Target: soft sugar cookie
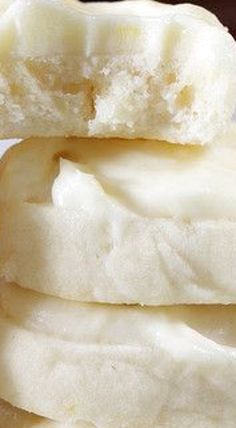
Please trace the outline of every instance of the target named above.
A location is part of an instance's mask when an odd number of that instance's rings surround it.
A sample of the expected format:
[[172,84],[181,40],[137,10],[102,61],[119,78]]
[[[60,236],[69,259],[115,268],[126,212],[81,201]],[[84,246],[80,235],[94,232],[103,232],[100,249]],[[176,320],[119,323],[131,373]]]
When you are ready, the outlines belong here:
[[209,428],[235,428],[236,412],[236,310],[234,306],[188,306],[164,308],[143,308],[136,306],[96,305],[78,303],[38,294],[11,284],[1,284],[0,291],[0,373],[0,396],[14,405],[61,422],[79,422],[87,428],[115,428],[123,426],[127,428],[177,428],[198,428],[202,426]]
[[236,303],[236,192],[236,136],[234,127],[229,133],[228,137],[209,147],[185,147],[163,143],[96,140],[69,139],[29,140],[19,144],[6,153],[0,164],[0,275],[27,288],[54,295],[86,302],[133,303],[152,305],[166,305],[180,303]]
[[7,0],[0,3],[0,138],[43,136],[66,136],[64,135],[135,138],[149,138],[184,144],[205,144],[226,129],[235,108],[236,90],[236,43],[215,16],[203,8],[186,4],[173,6],[151,1],[129,1],[125,2],[86,4],[72,0]]

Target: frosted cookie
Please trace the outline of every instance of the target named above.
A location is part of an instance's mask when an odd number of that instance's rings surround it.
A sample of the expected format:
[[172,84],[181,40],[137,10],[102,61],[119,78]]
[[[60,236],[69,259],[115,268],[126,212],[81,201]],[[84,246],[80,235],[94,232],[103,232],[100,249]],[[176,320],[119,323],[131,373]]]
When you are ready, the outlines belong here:
[[136,303],[150,305],[166,305],[180,303],[236,303],[236,197],[235,193],[236,177],[236,138],[235,126],[224,140],[207,148],[170,145],[164,143],[115,141],[64,139],[44,139],[28,140],[10,149],[2,159],[0,166],[0,275],[27,288],[61,297],[83,301],[115,303]]
[[136,1],[96,4],[85,4],[71,0],[8,0],[1,3],[0,12],[0,138],[43,136],[62,136],[66,135],[157,139],[186,144],[205,144],[226,129],[235,107],[236,91],[236,43],[215,16],[203,8],[186,4],[173,6],[151,1]]
[[63,422],[80,422],[83,428],[115,428],[123,426],[130,428],[184,427],[198,428],[202,426],[206,428],[234,428],[236,417],[236,388],[235,384],[236,366],[236,310],[234,306],[223,307],[176,307],[151,309],[132,306],[101,305],[83,304],[55,298],[24,290],[17,286],[0,284],[0,347],[0,396],[18,407]]

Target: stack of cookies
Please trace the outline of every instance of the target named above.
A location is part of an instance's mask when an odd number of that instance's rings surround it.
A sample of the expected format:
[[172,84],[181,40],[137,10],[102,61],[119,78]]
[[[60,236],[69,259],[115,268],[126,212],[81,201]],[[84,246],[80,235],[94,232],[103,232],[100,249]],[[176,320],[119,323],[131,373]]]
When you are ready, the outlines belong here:
[[146,0],[111,3],[81,3],[74,0],[2,0],[0,6],[0,138],[21,139],[7,151],[0,161],[0,387],[0,428],[235,428],[236,414],[236,256],[236,126],[231,122],[236,102],[236,43],[214,15],[202,8],[188,4],[172,6]]

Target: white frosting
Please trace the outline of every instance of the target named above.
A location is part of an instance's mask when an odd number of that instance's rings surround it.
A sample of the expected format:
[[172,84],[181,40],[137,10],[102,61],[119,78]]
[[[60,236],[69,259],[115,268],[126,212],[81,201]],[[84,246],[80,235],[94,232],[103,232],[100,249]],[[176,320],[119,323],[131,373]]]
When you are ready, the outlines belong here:
[[187,15],[194,16],[202,20],[215,25],[219,25],[220,23],[214,15],[202,7],[199,7],[195,5],[185,4],[173,5],[156,2],[145,0],[139,0],[134,2],[134,0],[127,0],[125,1],[119,1],[112,4],[109,2],[102,2],[98,3],[92,2],[86,3],[78,2],[77,8],[86,15],[93,15],[97,16],[102,15],[114,15],[146,17],[156,17],[166,15],[170,16],[180,13]]
[[[0,8],[0,32],[1,36],[0,51],[4,52],[5,48],[13,47],[16,54],[28,56],[39,56],[65,52],[70,53],[79,53],[89,54],[99,52],[125,52],[134,50],[140,52],[142,46],[148,50],[163,34],[166,24],[176,22],[181,24],[192,33],[194,26],[201,31],[207,29],[211,37],[211,27],[223,32],[227,32],[215,16],[203,8],[191,5],[179,5],[175,6],[149,1],[124,1],[113,4],[108,3],[90,3],[86,4],[72,0],[10,0],[5,0]],[[41,30],[40,39],[37,32]]]
[[69,139],[57,138],[49,140],[44,139],[28,140],[13,148],[3,158],[0,174],[0,201],[9,201],[52,202],[54,206],[86,212],[96,216],[104,214],[114,218],[122,212],[126,214],[150,219],[161,218],[171,218],[189,220],[229,219],[233,221],[236,217],[236,126],[232,125],[227,135],[219,139],[210,147],[186,147],[164,143],[157,144],[151,141],[137,141],[106,139]]
[[61,159],[59,175],[54,182],[52,190],[53,205],[79,212],[83,210],[90,214],[101,215],[101,210],[115,217],[116,211],[122,208],[138,215],[150,218],[164,217],[181,218],[186,220],[201,219],[236,219],[236,134],[235,129],[229,142],[224,141],[209,148],[199,148],[193,147],[187,148],[170,146],[164,143],[158,145],[146,142],[94,141],[90,144],[78,142],[77,155],[82,162],[78,164]]

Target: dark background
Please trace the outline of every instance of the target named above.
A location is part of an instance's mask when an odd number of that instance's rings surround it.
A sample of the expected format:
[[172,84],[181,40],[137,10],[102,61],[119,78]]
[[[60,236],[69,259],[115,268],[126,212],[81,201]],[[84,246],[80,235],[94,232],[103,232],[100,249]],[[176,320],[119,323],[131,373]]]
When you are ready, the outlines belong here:
[[197,0],[193,1],[189,0],[182,0],[178,1],[172,0],[167,0],[169,1],[162,0],[163,3],[169,3],[176,4],[186,2],[200,5],[208,9],[217,15],[220,20],[224,23],[224,25],[228,27],[230,31],[236,39],[236,0]]

